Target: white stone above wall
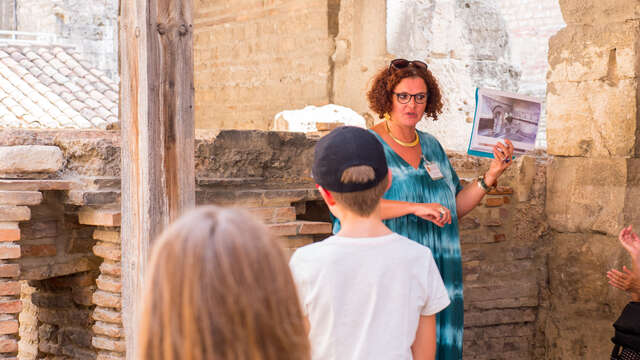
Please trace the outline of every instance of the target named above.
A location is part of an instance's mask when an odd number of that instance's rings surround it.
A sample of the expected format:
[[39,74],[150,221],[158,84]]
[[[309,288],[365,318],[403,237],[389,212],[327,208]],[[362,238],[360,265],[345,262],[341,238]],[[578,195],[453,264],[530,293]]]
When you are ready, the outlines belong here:
[[6,175],[26,173],[54,173],[62,168],[64,160],[62,152],[57,146],[29,145],[21,145],[19,146],[0,146],[0,175]]
[[366,123],[365,118],[349,108],[333,104],[329,104],[320,107],[310,106],[297,110],[285,110],[275,115],[272,130],[277,131],[306,132],[313,132],[318,131],[316,123],[339,123],[366,128]]

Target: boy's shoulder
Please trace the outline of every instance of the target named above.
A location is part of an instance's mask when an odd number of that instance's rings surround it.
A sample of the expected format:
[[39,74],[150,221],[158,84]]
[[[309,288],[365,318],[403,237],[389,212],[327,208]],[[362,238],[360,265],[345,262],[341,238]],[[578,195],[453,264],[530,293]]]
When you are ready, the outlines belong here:
[[322,241],[307,245],[296,249],[290,261],[293,264],[297,262],[305,262],[325,259],[340,252],[342,248],[365,246],[371,245],[372,246],[384,244],[385,246],[379,249],[386,252],[392,249],[399,252],[408,254],[406,256],[432,257],[431,249],[395,232],[384,236],[372,238],[351,238],[334,235]]

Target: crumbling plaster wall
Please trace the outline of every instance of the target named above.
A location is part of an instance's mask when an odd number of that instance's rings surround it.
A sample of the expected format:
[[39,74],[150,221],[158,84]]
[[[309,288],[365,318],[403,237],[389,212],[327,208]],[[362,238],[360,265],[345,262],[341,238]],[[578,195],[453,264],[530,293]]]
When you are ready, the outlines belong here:
[[118,80],[118,43],[117,38],[118,0],[11,0],[17,2],[17,26],[12,30],[49,33],[57,35],[58,41],[63,44],[75,46],[84,59],[91,63],[92,67],[102,70],[108,76],[114,80]]
[[550,39],[547,103],[548,137],[548,153],[554,156],[548,167],[547,182],[546,214],[551,230],[549,261],[550,306],[540,314],[546,321],[547,359],[607,359],[613,345],[609,340],[613,333],[612,325],[628,298],[624,293],[608,285],[605,276],[607,270],[632,264],[617,240],[617,232],[627,224],[640,225],[640,181],[638,92],[640,28],[640,2],[624,0],[560,0],[562,14],[567,26]]

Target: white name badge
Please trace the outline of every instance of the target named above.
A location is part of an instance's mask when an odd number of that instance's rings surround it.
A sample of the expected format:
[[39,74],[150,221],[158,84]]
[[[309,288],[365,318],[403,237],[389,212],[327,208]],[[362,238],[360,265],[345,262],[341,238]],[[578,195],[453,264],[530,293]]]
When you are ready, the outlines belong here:
[[438,164],[434,162],[430,162],[425,159],[423,160],[425,161],[424,165],[429,175],[434,181],[439,180],[443,178],[443,175],[440,170]]

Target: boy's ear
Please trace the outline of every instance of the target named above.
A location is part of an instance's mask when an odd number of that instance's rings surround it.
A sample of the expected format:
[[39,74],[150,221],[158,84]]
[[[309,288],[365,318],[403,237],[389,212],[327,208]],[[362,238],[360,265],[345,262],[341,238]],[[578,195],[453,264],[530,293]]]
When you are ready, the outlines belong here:
[[332,196],[330,192],[322,187],[322,186],[316,184],[316,186],[324,200],[329,206],[334,206],[336,202],[335,201]]

